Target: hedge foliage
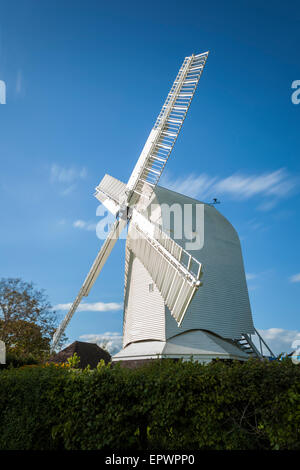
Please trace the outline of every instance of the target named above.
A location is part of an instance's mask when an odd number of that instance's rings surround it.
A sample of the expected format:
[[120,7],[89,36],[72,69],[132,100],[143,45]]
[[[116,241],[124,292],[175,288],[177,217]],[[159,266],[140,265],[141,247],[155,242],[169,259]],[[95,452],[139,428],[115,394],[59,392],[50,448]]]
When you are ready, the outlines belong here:
[[10,350],[6,353],[6,363],[4,364],[0,364],[0,370],[6,369],[9,368],[14,367],[14,368],[23,366],[24,365],[31,365],[35,364],[35,365],[39,364],[39,359],[33,355],[31,354],[19,354]]
[[21,368],[0,371],[0,449],[19,450],[77,449],[84,450],[194,450],[198,449],[223,450],[256,450],[281,449],[300,450],[300,367],[287,359],[282,361],[265,362],[250,360],[244,363],[235,362],[228,364],[219,361],[205,365],[189,362],[158,361],[135,370],[130,370],[116,366],[104,366],[92,371],[83,371],[55,365],[45,366],[25,366]]

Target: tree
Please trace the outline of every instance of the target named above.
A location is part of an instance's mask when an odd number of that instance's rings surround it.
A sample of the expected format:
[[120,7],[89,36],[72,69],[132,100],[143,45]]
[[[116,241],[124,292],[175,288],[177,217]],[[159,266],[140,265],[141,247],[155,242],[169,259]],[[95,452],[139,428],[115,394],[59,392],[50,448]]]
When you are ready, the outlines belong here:
[[49,339],[43,336],[41,332],[41,328],[36,324],[22,320],[14,320],[6,322],[0,319],[0,337],[5,343],[9,350],[14,352],[19,355],[26,355],[30,354],[36,356],[47,353],[49,349]]
[[[4,341],[8,349],[23,354],[33,354],[39,356],[49,353],[50,345],[52,337],[56,329],[58,322],[57,314],[53,309],[47,298],[45,291],[36,289],[33,283],[25,282],[18,278],[2,278],[0,281],[0,339]],[[65,342],[67,338],[63,337],[61,343]]]

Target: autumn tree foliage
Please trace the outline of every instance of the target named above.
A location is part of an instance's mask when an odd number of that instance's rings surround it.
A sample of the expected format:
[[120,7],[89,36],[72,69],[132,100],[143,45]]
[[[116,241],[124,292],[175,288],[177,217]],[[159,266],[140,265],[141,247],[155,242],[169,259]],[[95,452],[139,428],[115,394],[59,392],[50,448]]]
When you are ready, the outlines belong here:
[[0,339],[5,342],[7,350],[15,352],[22,355],[31,354],[37,356],[43,356],[49,352],[51,340],[58,323],[57,313],[53,309],[46,296],[45,291],[36,289],[33,283],[24,281],[19,278],[2,278],[0,281]]

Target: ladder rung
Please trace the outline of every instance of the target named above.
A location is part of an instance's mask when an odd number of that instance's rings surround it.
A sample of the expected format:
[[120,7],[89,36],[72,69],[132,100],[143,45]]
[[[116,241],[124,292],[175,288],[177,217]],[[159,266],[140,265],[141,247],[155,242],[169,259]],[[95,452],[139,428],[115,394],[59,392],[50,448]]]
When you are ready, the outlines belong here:
[[164,144],[157,143],[156,145],[157,147],[169,150],[173,149],[172,148],[172,146],[162,145]]
[[198,66],[194,66],[189,69],[189,73],[191,71],[202,69],[204,67],[201,65],[196,65]]
[[[181,93],[181,92],[176,96],[181,97],[185,96],[183,97],[189,97],[193,95],[193,93]],[[173,93],[168,96],[174,96],[174,93]]]
[[170,152],[171,151],[161,148],[160,149],[157,145],[156,148],[154,151],[157,156],[163,158],[167,158]]
[[158,171],[157,171],[152,168],[146,167],[146,171],[147,170],[155,174],[159,175],[162,173]]
[[138,182],[143,182],[150,185],[150,186],[155,187],[155,184],[152,183],[148,181],[143,179],[144,178],[139,178]]
[[181,120],[175,119],[171,119],[169,118],[167,122],[176,123],[180,124],[183,122]]
[[209,53],[209,51],[206,51],[206,52],[198,54],[194,56],[194,60],[197,58],[203,57],[207,58],[207,57]]
[[183,110],[186,111],[187,110],[187,106],[180,106],[176,105],[172,107],[174,108],[173,109],[179,110]]
[[173,137],[177,137],[177,134],[175,133],[170,132],[166,131],[162,131],[162,134]]
[[153,158],[151,159],[157,160],[163,162],[163,163],[167,161],[167,158],[161,158],[154,155],[152,155],[148,158]]
[[173,137],[165,135],[162,135],[159,141],[160,142],[162,142],[168,145],[171,145],[172,146],[174,142],[176,135]]
[[189,92],[194,94],[198,83],[198,80],[196,80],[195,83],[189,84],[185,84],[183,87],[183,91],[187,93]]
[[180,97],[192,97],[193,95],[193,93],[181,93],[177,96]]
[[156,168],[154,167],[156,167],[160,169],[161,168],[162,168],[165,163],[165,161],[161,162],[163,161],[157,161],[149,157],[149,161],[150,167]]
[[142,197],[146,198],[144,199],[149,199],[149,197],[145,194],[140,192],[135,189],[132,191],[134,192]]

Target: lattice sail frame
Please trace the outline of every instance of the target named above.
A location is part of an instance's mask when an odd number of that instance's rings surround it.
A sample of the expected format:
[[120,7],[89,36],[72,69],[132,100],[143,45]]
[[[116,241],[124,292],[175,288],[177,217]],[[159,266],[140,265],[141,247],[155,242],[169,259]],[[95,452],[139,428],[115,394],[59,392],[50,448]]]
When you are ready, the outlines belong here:
[[[205,65],[209,52],[186,57],[181,67],[158,117],[144,147],[127,185],[129,194],[128,203],[131,202],[132,193],[139,197],[150,197],[154,188],[157,184],[167,162],[178,136],[194,95]],[[133,197],[133,203],[136,203],[137,198]]]
[[202,272],[202,265],[197,259],[193,257],[162,230],[159,226],[154,224],[137,211],[134,210],[132,216],[128,233],[128,247],[140,260],[151,276],[176,322],[180,327],[187,309],[196,291],[200,285],[200,279]]

